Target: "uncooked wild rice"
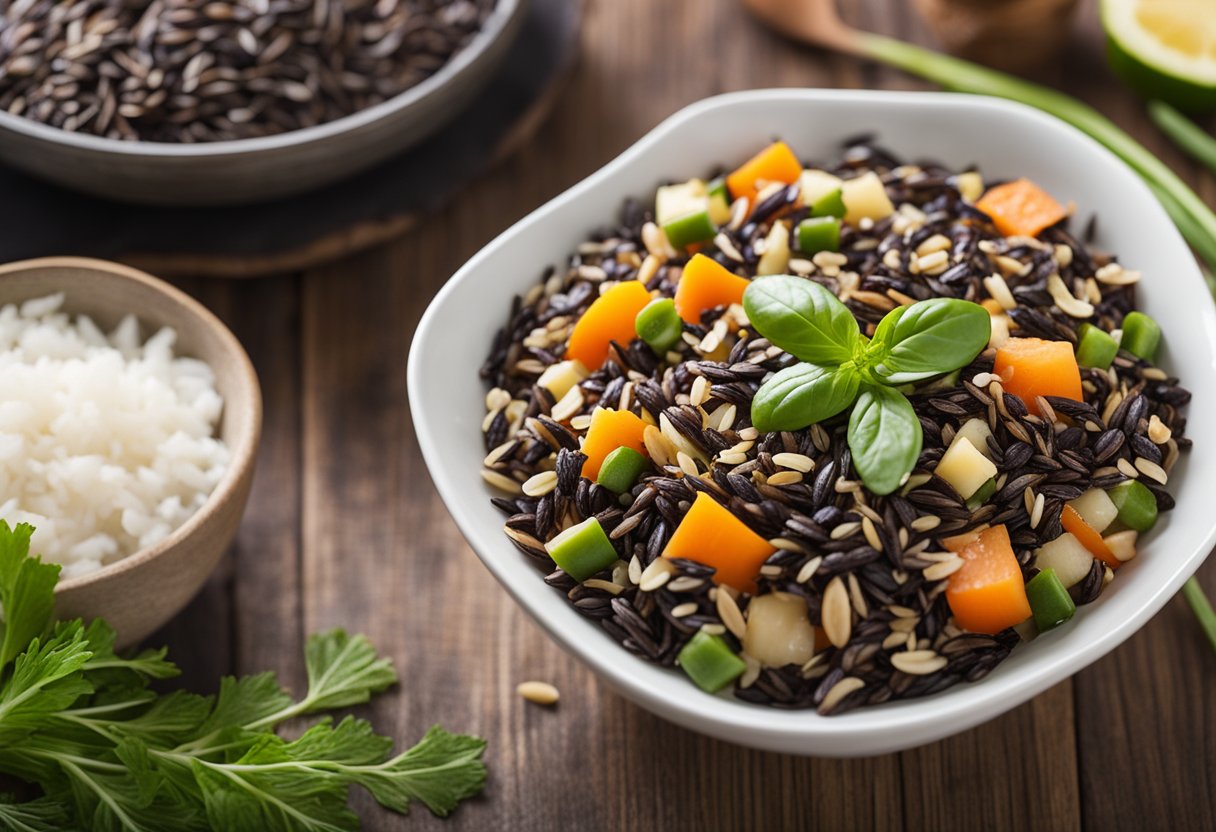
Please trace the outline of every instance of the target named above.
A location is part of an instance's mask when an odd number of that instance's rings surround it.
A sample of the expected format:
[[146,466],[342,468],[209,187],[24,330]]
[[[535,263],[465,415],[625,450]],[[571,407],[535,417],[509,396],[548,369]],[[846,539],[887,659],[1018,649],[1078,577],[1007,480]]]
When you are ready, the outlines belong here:
[[[987,524],[1005,524],[1027,580],[1035,547],[1060,536],[1063,505],[1091,487],[1108,488],[1135,476],[1155,494],[1160,511],[1174,507],[1164,483],[1178,452],[1190,446],[1181,409],[1190,395],[1162,371],[1121,351],[1109,371],[1082,368],[1084,401],[1048,398],[1042,419],[1002,388],[989,347],[953,381],[927,384],[910,396],[925,432],[923,451],[904,488],[884,498],[865,491],[852,467],[841,418],[798,431],[760,434],[749,424],[750,400],[766,377],[795,360],[751,331],[740,306],[708,310],[666,357],[658,357],[640,340],[614,345],[604,366],[581,382],[578,416],[553,419],[554,397],[537,383],[539,372],[561,360],[570,329],[607,283],[644,277],[648,289],[672,297],[686,259],[667,250],[648,205],[629,200],[616,224],[596,231],[559,271],[550,269],[530,292],[516,300],[482,370],[483,380],[511,396],[485,417],[488,470],[510,487],[492,501],[505,515],[509,539],[546,574],[545,580],[629,651],[668,667],[698,629],[720,634],[738,653],[750,597],[713,586],[711,568],[689,560],[659,558],[696,494],[705,491],[777,548],[758,577],[758,594],[781,591],[804,599],[811,623],[826,630],[831,643],[803,666],[761,667],[750,656],[734,697],[782,708],[818,708],[822,713],[928,694],[987,675],[1020,640],[1012,629],[991,636],[963,631],[952,619],[944,591],[959,559],[940,540]],[[877,171],[897,211],[865,228],[843,226],[840,256],[793,260],[789,269],[837,292],[867,333],[894,305],[936,297],[996,300],[994,333],[1076,342],[1082,319],[1114,331],[1134,305],[1135,284],[1112,257],[1092,250],[1060,223],[1032,239],[1003,237],[973,204],[978,173],[957,174],[936,163],[905,164],[865,138],[846,143],[842,160],[827,169],[842,178]],[[580,475],[587,416],[597,407],[631,410],[648,421],[646,449],[659,464],[621,498]],[[775,221],[794,228],[808,213],[793,185],[773,188],[753,208],[737,200],[729,224],[701,251],[746,278],[755,276],[762,245]],[[989,447],[999,471],[996,495],[973,510],[933,470],[955,432],[972,417],[985,420],[994,435]],[[560,531],[593,515],[610,534],[621,562],[597,577],[622,581],[611,590],[573,580],[553,564],[543,545]],[[1078,604],[1094,601],[1111,573],[1096,558],[1089,575],[1070,590]],[[539,496],[520,495],[520,487],[550,468],[557,474],[554,488]],[[1061,307],[1060,287],[1087,287]]]
[[391,98],[431,76],[469,42],[494,8],[494,0],[84,0],[16,0],[0,8],[0,109],[63,129],[125,140],[190,143],[264,136],[328,122]]

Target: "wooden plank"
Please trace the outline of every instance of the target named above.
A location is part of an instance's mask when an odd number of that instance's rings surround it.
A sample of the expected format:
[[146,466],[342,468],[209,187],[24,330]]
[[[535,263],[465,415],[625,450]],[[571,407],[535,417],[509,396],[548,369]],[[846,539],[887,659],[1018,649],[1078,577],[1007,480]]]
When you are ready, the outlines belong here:
[[906,821],[909,830],[1066,830],[1079,827],[1080,815],[1071,682],[1064,682],[1010,713],[966,733],[902,754]]
[[182,672],[170,685],[201,693],[214,693],[218,688],[221,677],[235,671],[232,646],[233,636],[231,613],[232,568],[229,553],[197,595],[184,610],[144,641],[145,647],[168,647],[168,657],[178,665]]
[[235,662],[240,673],[276,670],[281,682],[297,693],[304,690],[303,633],[300,604],[300,529],[299,284],[294,276],[259,281],[238,288],[224,284],[218,289],[233,298],[225,317],[243,343],[258,372],[264,399],[263,434],[249,507],[233,548],[237,579],[234,592]]
[[249,353],[262,382],[265,417],[255,482],[247,512],[231,549],[202,591],[181,615],[147,641],[151,644],[166,643],[183,669],[182,685],[205,693],[215,690],[222,675],[277,670],[283,682],[299,692],[304,683],[298,585],[299,492],[298,369],[298,304],[296,279],[283,277],[238,287],[216,281],[176,280],[178,286],[203,302],[230,327]]
[[[1136,830],[1150,827],[1177,830],[1209,830],[1216,812],[1216,773],[1210,763],[1216,742],[1216,712],[1210,691],[1214,655],[1184,600],[1179,595],[1139,633],[1112,654],[1076,677],[1078,731],[1086,827],[1104,830]],[[1199,574],[1210,596],[1216,585],[1216,561],[1210,561]]]

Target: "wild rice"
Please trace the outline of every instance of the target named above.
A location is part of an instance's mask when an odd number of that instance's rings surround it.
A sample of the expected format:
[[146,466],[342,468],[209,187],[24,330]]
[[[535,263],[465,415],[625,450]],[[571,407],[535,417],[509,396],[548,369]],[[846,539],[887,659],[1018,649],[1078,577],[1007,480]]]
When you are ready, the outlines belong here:
[[516,690],[519,695],[530,702],[540,705],[552,705],[557,703],[560,697],[560,693],[556,687],[548,683],[537,681],[528,681],[518,685]]
[[494,0],[379,0],[357,4],[327,0],[195,3],[187,0],[117,2],[113,0],[28,0],[7,4],[0,16],[0,109],[71,132],[84,132],[115,139],[183,143],[254,138],[317,125],[363,110],[407,90],[434,74],[471,41],[494,9]]
[[[493,501],[506,515],[505,530],[520,552],[547,571],[546,580],[628,651],[670,668],[686,641],[699,631],[721,635],[748,665],[733,694],[742,701],[828,713],[930,693],[987,675],[1023,638],[1012,629],[993,636],[961,631],[951,616],[944,590],[964,561],[939,541],[987,524],[1005,524],[1026,578],[1032,574],[1034,549],[1062,533],[1062,505],[1091,487],[1108,488],[1134,476],[1150,486],[1163,512],[1174,504],[1162,484],[1183,450],[1187,392],[1163,371],[1122,352],[1108,370],[1082,369],[1083,402],[1049,397],[1036,402],[1037,416],[994,375],[992,349],[961,370],[960,381],[910,396],[925,435],[917,466],[898,492],[880,498],[864,488],[851,463],[844,420],[829,420],[798,431],[761,434],[750,422],[750,404],[758,385],[793,359],[751,330],[738,305],[707,311],[664,357],[637,341],[614,347],[606,364],[576,384],[581,401],[571,414],[535,383],[545,369],[562,359],[569,329],[606,284],[643,277],[651,290],[671,297],[685,262],[654,223],[649,207],[630,201],[617,223],[595,234],[566,264],[517,301],[483,369],[487,395],[485,478],[508,492]],[[892,217],[842,231],[841,250],[791,260],[788,268],[838,293],[867,333],[897,303],[940,296],[998,301],[1011,335],[1076,342],[1082,321],[1115,334],[1134,305],[1137,281],[1057,225],[1035,239],[1002,237],[959,191],[960,179],[940,166],[905,167],[872,144],[853,144],[833,173],[846,178],[875,169],[898,210]],[[741,650],[752,595],[714,584],[712,568],[661,555],[689,507],[701,492],[710,494],[776,550],[758,572],[756,593],[788,592],[805,601],[810,622],[823,628],[830,645],[801,666],[765,667]],[[620,496],[580,476],[584,458],[578,450],[595,407],[630,410],[644,420],[643,445],[655,468]],[[744,277],[753,277],[774,221],[794,226],[806,213],[790,187],[775,187],[755,204],[736,199],[730,221],[702,251]],[[951,439],[970,418],[984,419],[992,434],[987,449],[997,467],[997,493],[974,511],[933,471]],[[594,515],[605,528],[622,561],[580,585],[554,567],[543,545],[561,530]],[[1079,604],[1096,599],[1111,574],[1100,563],[1073,590]],[[1110,536],[1116,552],[1135,553],[1134,539]]]

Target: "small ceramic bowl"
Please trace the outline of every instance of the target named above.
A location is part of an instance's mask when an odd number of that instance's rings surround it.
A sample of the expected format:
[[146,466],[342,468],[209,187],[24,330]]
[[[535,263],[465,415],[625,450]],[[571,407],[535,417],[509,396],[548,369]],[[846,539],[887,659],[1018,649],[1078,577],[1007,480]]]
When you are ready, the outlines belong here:
[[467,46],[429,78],[384,102],[328,123],[275,135],[242,140],[187,144],[125,141],[66,131],[0,110],[0,159],[31,174],[69,188],[120,201],[149,204],[187,206],[237,204],[268,200],[303,192],[348,177],[414,145],[455,116],[492,77],[521,21],[527,0],[498,0],[493,12]]
[[[676,723],[734,742],[791,753],[846,757],[882,753],[934,741],[997,716],[1083,668],[1128,638],[1163,606],[1206,557],[1216,538],[1211,502],[1216,483],[1216,311],[1191,253],[1145,184],[1112,154],[1070,126],[1022,105],[977,96],[847,90],[762,90],[720,96],[692,105],[668,119],[611,163],[517,223],[470,260],[435,297],[418,328],[409,359],[409,400],[422,451],[441,496],[474,550],[511,595],[552,637],[626,697]],[[494,494],[482,480],[484,394],[477,372],[516,295],[533,286],[547,266],[561,263],[591,231],[611,221],[626,197],[645,197],[665,182],[703,175],[715,166],[749,158],[762,143],[780,135],[804,158],[828,160],[837,156],[843,138],[869,132],[905,159],[934,158],[959,169],[975,162],[991,180],[1027,176],[1063,200],[1074,201],[1080,223],[1097,214],[1097,248],[1118,253],[1121,262],[1144,273],[1137,302],[1166,332],[1160,363],[1193,392],[1188,433],[1195,443],[1171,472],[1170,487],[1178,503],[1141,542],[1141,551],[1094,604],[1081,608],[1072,622],[1019,647],[985,679],[924,698],[897,701],[832,717],[761,706],[701,692],[678,670],[664,669],[627,652],[551,587],[502,532],[503,516],[488,502]]]
[[113,328],[128,312],[137,315],[146,336],[165,325],[177,330],[177,353],[200,359],[214,369],[217,387],[225,402],[219,434],[231,451],[230,467],[203,507],[165,540],[91,573],[63,580],[56,589],[56,615],[61,618],[104,618],[116,629],[120,646],[138,642],[180,611],[197,592],[229,546],[245,509],[252,479],[262,420],[262,399],[257,377],[245,351],[227,327],[201,304],[165,282],[125,266],[86,258],[45,258],[0,266],[0,306],[64,291],[66,312],[89,315],[103,328]]

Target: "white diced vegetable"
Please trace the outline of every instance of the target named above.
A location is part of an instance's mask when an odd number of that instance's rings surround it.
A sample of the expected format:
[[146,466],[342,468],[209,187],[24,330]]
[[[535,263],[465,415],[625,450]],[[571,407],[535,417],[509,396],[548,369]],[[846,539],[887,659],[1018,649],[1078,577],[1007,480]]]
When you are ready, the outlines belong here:
[[885,218],[894,212],[894,207],[886,192],[883,184],[877,174],[872,171],[842,183],[842,197],[846,208],[845,223],[856,226],[864,217],[875,221]]
[[1037,549],[1034,564],[1039,570],[1053,569],[1063,585],[1067,588],[1079,582],[1087,575],[1091,568],[1093,556],[1075,536],[1066,532],[1059,537],[1045,544]]
[[791,593],[776,592],[755,597],[747,607],[747,624],[743,642],[744,651],[766,666],[781,667],[790,664],[804,664],[812,658],[814,650],[814,630],[809,620],[805,600]]
[[1013,628],[1023,642],[1028,642],[1032,641],[1037,637],[1039,633],[1033,617],[1025,620],[1014,626]]
[[757,264],[757,275],[768,275],[785,274],[790,259],[789,236],[788,227],[782,221],[777,221],[773,225],[766,238],[764,252]]
[[968,499],[985,483],[997,474],[997,467],[974,446],[967,437],[957,436],[938,464],[935,473],[951,485],[963,499]]
[[568,393],[571,388],[588,377],[589,373],[586,368],[579,360],[566,360],[550,366],[540,376],[537,383],[551,392],[556,400],[560,400]]
[[963,199],[968,202],[975,202],[981,197],[984,191],[984,184],[982,176],[978,172],[972,171],[961,173],[956,176],[956,185]]
[[1003,346],[1010,336],[1010,326],[1011,320],[1008,315],[1002,314],[991,316],[990,322],[991,326],[989,345],[990,348],[998,349]]
[[1137,553],[1136,543],[1139,533],[1134,530],[1125,530],[1114,533],[1103,538],[1104,542],[1119,561],[1123,562],[1133,559]]
[[1095,488],[1087,491],[1077,498],[1068,503],[1084,522],[1096,531],[1100,533],[1106,530],[1118,515],[1118,509],[1106,492],[1100,489]]
[[809,206],[819,199],[841,189],[843,184],[842,180],[835,176],[822,170],[809,169],[803,171],[800,180],[800,192],[802,203]]
[[956,433],[954,441],[964,438],[968,439],[975,448],[988,458],[992,456],[987,440],[992,436],[987,420],[976,418],[969,420],[962,425]]
[[658,225],[665,225],[676,219],[710,209],[706,183],[699,179],[692,179],[687,182],[659,187],[656,197],[656,220]]

